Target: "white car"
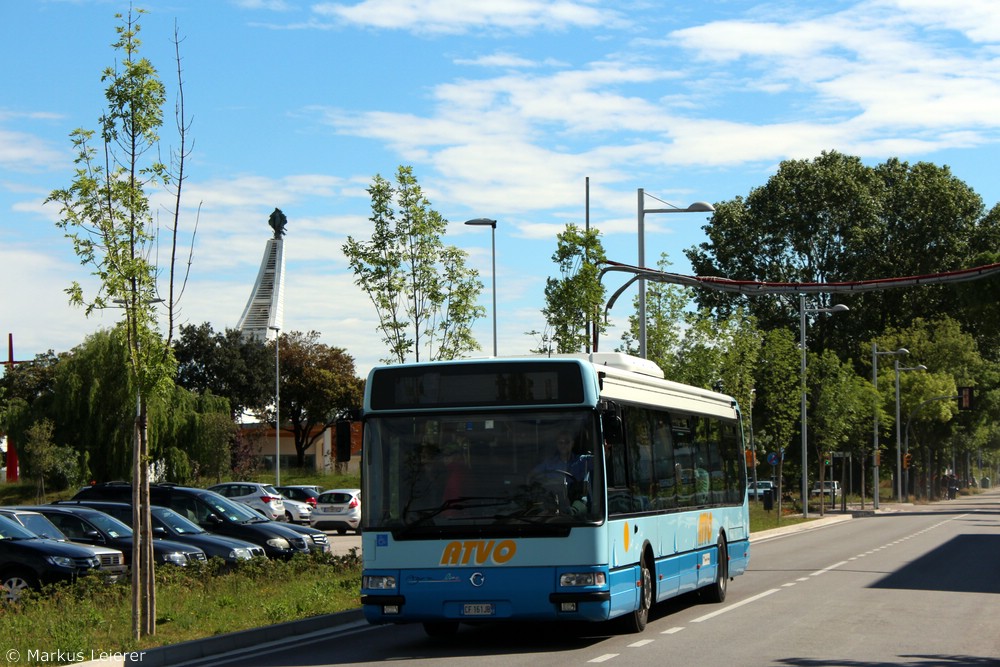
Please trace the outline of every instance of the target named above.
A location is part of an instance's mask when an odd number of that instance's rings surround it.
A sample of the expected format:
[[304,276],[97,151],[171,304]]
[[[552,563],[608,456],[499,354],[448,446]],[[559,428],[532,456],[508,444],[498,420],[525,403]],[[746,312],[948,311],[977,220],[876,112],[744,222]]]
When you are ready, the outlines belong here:
[[321,493],[317,501],[317,506],[313,512],[310,521],[310,526],[323,530],[335,530],[342,535],[351,529],[360,535],[361,529],[361,489],[331,489]]
[[307,503],[291,499],[282,494],[282,499],[285,510],[285,520],[291,523],[309,523],[313,511],[313,507]]
[[811,496],[830,496],[832,492],[834,498],[839,497],[841,493],[839,482],[835,481],[825,481],[821,483],[817,481],[813,485],[811,492]]
[[776,499],[777,489],[776,485],[770,481],[759,480],[755,485],[751,482],[748,486],[748,497],[758,499],[762,499],[767,491],[770,491],[772,495],[772,499]]
[[207,489],[234,500],[243,503],[254,509],[270,520],[285,520],[286,516],[283,498],[272,485],[253,482],[228,482],[215,485]]

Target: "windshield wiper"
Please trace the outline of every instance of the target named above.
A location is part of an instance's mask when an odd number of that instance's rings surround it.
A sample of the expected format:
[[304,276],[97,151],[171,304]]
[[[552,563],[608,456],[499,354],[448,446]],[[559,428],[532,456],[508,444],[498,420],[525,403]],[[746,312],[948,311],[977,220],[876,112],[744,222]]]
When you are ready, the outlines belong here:
[[415,527],[423,524],[444,512],[451,510],[457,510],[476,509],[504,505],[511,502],[509,498],[503,497],[486,497],[464,496],[445,500],[439,507],[422,510],[412,510],[419,515],[416,520],[406,522],[406,527]]

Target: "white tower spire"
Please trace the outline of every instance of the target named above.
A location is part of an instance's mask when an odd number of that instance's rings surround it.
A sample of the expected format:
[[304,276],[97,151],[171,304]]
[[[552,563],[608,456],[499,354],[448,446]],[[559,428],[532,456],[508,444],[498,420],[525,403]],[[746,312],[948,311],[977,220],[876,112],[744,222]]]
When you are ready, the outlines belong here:
[[277,207],[269,218],[269,224],[274,230],[274,236],[267,242],[256,281],[237,328],[246,336],[253,336],[265,340],[273,340],[283,327],[284,286],[283,281],[284,268],[283,241],[284,229],[288,219]]

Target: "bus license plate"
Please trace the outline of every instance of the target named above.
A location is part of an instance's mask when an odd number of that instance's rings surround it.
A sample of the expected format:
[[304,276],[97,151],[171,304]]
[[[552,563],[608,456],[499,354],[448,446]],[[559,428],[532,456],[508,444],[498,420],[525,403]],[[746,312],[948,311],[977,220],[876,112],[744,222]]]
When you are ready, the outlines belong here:
[[464,604],[463,611],[463,616],[492,616],[494,613],[494,607],[492,603],[479,603],[475,604]]

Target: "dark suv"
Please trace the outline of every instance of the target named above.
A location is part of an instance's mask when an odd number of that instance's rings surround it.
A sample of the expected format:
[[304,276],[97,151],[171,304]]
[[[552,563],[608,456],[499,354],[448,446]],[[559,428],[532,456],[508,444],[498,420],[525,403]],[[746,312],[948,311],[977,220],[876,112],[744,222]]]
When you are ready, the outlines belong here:
[[[42,505],[22,508],[42,513],[71,540],[85,544],[98,544],[113,547],[123,552],[127,564],[130,564],[133,546],[133,532],[131,528],[113,517],[97,510],[79,506],[68,507],[60,505]],[[176,542],[165,540],[154,540],[152,544],[156,564],[166,563],[183,566],[192,561],[206,561],[207,557],[201,549]]]
[[[268,520],[247,506],[208,490],[164,484],[150,485],[150,504],[168,507],[211,532],[251,542],[264,548],[269,558],[289,558],[296,553],[308,553],[313,546],[309,537],[286,524]],[[74,496],[73,501],[108,500],[120,502],[131,502],[132,484],[112,482],[84,487]]]
[[112,583],[124,577],[127,572],[126,562],[124,555],[120,550],[102,545],[92,544],[73,543],[44,515],[38,512],[23,509],[19,507],[0,507],[0,515],[10,519],[19,524],[37,536],[42,538],[83,547],[92,552],[100,559],[101,573],[105,580]]
[[100,560],[93,551],[83,546],[73,545],[39,537],[11,519],[0,515],[0,588],[2,599],[17,600],[26,589],[37,589],[44,585],[64,581],[72,581],[78,576],[91,571],[98,571]]
[[[154,539],[167,539],[197,547],[203,550],[209,558],[219,557],[231,565],[240,560],[245,560],[255,557],[266,558],[265,551],[261,546],[246,541],[207,532],[198,525],[169,508],[160,506],[151,506],[150,511]],[[76,505],[89,507],[108,514],[127,524],[132,525],[132,508],[131,504],[107,501],[68,500],[55,503],[59,505]]]

